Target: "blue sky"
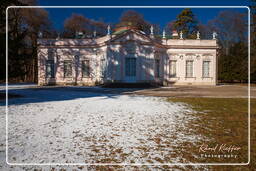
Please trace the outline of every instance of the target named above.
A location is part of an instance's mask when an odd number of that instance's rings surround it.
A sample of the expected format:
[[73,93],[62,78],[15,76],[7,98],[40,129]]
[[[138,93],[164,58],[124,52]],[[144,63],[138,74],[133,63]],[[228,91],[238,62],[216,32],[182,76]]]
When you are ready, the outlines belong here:
[[[171,0],[134,0],[100,0],[96,1],[76,0],[38,0],[39,5],[46,6],[56,6],[54,5],[63,6],[126,6],[159,6],[163,5],[174,6],[248,6],[251,1],[245,0],[200,0]],[[108,23],[117,23],[123,11],[128,10],[123,8],[115,9],[101,9],[97,8],[93,9],[88,9],[83,8],[77,9],[71,8],[59,9],[53,8],[55,9],[47,9],[54,26],[56,29],[60,30],[63,28],[63,24],[66,18],[68,18],[73,13],[83,14],[86,17],[96,20],[102,20]],[[159,24],[162,28],[170,21],[174,20],[179,13],[182,9],[181,8],[161,9],[143,9],[134,9],[142,14],[146,20],[150,22],[155,24]],[[227,9],[221,8],[210,8],[204,9],[200,8],[193,8],[193,13],[197,16],[198,20],[205,24],[207,21],[212,19],[217,16],[219,12]],[[235,10],[240,12],[247,13],[247,9],[229,9],[230,10]]]

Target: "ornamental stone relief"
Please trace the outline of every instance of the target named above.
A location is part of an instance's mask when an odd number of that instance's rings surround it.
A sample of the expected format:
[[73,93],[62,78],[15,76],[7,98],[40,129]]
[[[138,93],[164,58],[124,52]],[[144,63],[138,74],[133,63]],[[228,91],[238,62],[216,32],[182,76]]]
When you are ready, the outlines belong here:
[[193,53],[187,53],[186,55],[186,59],[190,59],[191,60],[195,58],[197,56]]
[[169,59],[177,59],[181,56],[179,54],[173,53],[168,53]]
[[203,54],[202,57],[203,60],[211,60],[212,57],[213,59],[213,55],[209,53],[205,54]]
[[202,55],[203,57],[208,56],[213,57],[213,54],[209,53],[205,53]]
[[154,56],[154,58],[159,59],[161,55],[160,53],[156,53]]
[[209,56],[205,56],[201,59],[208,61],[212,60],[211,59],[211,57]]
[[189,53],[185,54],[170,53],[168,53],[169,59],[182,59],[180,60],[186,59],[191,60],[189,59],[193,60],[192,59],[200,60],[203,56],[200,54]]
[[200,60],[201,56],[200,54],[197,54],[196,57],[197,60]]
[[70,51],[62,51],[62,53],[64,56],[68,56],[71,55]]
[[155,53],[153,49],[151,48],[153,47],[147,46],[142,46],[143,48],[143,53],[148,54]]
[[136,51],[136,44],[133,42],[129,42],[124,45],[125,51],[129,54],[134,54]]

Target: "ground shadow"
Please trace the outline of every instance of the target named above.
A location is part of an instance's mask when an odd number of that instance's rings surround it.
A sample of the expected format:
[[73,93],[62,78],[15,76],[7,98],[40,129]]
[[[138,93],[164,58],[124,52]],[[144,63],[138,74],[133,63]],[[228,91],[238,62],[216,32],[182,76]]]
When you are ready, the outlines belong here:
[[[72,86],[68,87],[52,86],[48,86],[44,87],[24,88],[16,88],[8,90],[9,97],[13,97],[8,99],[8,105],[20,105],[30,103],[39,103],[55,101],[59,101],[72,100],[82,98],[91,98],[95,97],[112,98],[116,98],[121,95],[124,94],[131,94],[135,91],[146,89],[141,87],[137,88],[134,87],[130,88],[113,88],[91,87],[80,87]],[[5,106],[6,104],[5,98],[1,98],[3,99],[0,99],[0,106]],[[1,96],[5,97],[5,90],[0,90],[0,92]]]

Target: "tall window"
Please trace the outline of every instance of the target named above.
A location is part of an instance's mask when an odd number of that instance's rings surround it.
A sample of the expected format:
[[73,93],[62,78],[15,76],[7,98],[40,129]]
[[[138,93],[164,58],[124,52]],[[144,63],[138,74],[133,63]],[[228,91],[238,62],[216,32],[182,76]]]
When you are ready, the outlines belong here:
[[105,59],[101,59],[100,68],[101,66],[101,77],[105,77],[105,76],[106,70],[105,72],[106,68]]
[[68,77],[72,77],[72,61],[68,60],[64,61],[64,77],[67,78]]
[[46,77],[49,78],[54,78],[54,60],[47,60],[46,63]]
[[171,60],[169,64],[169,73],[170,75],[168,76],[172,77],[176,77],[176,61],[175,60]]
[[155,59],[155,77],[158,77],[156,78],[160,77],[160,60],[159,59]]
[[132,76],[130,77],[136,76],[136,58],[125,58],[125,75],[128,76]]
[[209,77],[210,76],[210,72],[209,74],[210,70],[210,61],[203,61],[203,77]]
[[90,77],[90,67],[89,60],[85,60],[83,61],[82,62],[82,76],[85,77]]
[[193,61],[186,61],[186,77],[193,77]]

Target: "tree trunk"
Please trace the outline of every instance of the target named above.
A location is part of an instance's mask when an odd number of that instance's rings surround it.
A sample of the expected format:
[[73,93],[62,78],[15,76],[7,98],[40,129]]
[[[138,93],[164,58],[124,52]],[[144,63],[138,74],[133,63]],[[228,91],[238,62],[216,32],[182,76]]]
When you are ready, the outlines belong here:
[[33,59],[32,66],[32,79],[34,83],[35,81],[35,59]]

